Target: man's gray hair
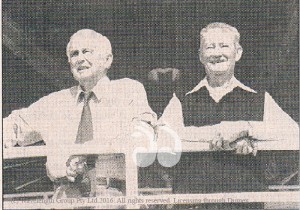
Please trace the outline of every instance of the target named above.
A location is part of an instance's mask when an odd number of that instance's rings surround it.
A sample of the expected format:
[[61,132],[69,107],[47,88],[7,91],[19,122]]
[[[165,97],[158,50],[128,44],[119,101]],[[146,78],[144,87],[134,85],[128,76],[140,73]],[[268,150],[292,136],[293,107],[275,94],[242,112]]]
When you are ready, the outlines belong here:
[[96,32],[96,31],[89,29],[82,29],[78,31],[71,36],[70,39],[69,43],[67,45],[66,49],[66,53],[69,59],[69,51],[70,45],[73,39],[78,37],[81,39],[86,39],[88,40],[92,38],[93,39],[97,40],[97,44],[96,42],[95,45],[98,45],[105,56],[106,55],[112,55],[112,47],[110,42],[108,38],[99,33]]
[[236,44],[236,47],[241,47],[239,43],[240,39],[240,34],[236,28],[228,24],[220,22],[214,22],[207,25],[207,26],[200,31],[200,42],[204,37],[205,33],[206,33],[211,29],[225,29],[229,31],[234,35]]

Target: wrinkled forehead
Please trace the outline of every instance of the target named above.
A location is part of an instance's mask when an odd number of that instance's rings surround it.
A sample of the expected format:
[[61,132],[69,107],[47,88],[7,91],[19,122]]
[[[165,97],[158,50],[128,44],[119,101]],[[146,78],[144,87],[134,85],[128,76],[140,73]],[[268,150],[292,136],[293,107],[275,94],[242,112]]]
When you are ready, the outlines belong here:
[[200,44],[209,43],[235,43],[235,34],[231,31],[229,29],[223,28],[215,28],[213,29],[209,29],[204,33],[202,34],[200,42],[202,43]]

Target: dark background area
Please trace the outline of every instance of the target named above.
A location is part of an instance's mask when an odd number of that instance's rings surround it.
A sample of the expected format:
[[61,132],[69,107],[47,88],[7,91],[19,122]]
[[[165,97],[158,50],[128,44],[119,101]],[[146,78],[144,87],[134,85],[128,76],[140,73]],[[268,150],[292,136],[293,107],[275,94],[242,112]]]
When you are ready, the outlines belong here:
[[[298,40],[299,32],[298,9],[300,3],[296,0],[283,1],[271,0],[266,1],[254,0],[192,0],[188,1],[172,0],[150,1],[126,0],[88,0],[82,1],[66,0],[62,1],[50,0],[2,0],[2,81],[3,117],[7,116],[12,110],[27,106],[44,96],[54,91],[69,87],[75,84],[69,69],[65,49],[71,35],[78,30],[84,28],[91,28],[101,33],[109,38],[113,47],[114,59],[112,67],[109,72],[110,78],[115,79],[125,77],[129,77],[143,82],[149,92],[157,91],[147,79],[148,72],[153,69],[171,67],[181,69],[183,74],[178,85],[183,91],[188,91],[195,86],[204,75],[204,71],[198,59],[199,39],[199,30],[211,22],[225,22],[236,27],[241,34],[241,44],[244,50],[243,57],[236,65],[236,77],[246,84],[255,89],[267,90],[274,98],[281,107],[297,121],[299,117],[299,44]],[[162,84],[160,95],[164,97]],[[159,100],[168,100],[167,96]]]

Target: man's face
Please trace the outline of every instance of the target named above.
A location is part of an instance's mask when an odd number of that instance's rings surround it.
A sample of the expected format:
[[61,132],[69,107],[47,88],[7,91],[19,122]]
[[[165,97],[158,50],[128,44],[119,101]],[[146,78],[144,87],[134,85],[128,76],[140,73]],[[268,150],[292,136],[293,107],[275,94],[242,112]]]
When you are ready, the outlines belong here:
[[225,75],[232,74],[233,76],[234,70],[235,62],[240,59],[242,53],[242,49],[237,47],[235,43],[235,38],[233,34],[229,31],[225,29],[210,29],[201,40],[200,53],[199,57],[201,62],[205,67],[207,74],[220,75]]
[[108,66],[107,65],[109,55],[105,55],[105,54],[95,39],[91,38],[92,39],[80,39],[80,37],[76,37],[71,40],[69,49],[68,54],[69,52],[69,61],[71,68],[72,73],[75,79],[80,82],[95,80],[97,80],[102,77],[106,75]]

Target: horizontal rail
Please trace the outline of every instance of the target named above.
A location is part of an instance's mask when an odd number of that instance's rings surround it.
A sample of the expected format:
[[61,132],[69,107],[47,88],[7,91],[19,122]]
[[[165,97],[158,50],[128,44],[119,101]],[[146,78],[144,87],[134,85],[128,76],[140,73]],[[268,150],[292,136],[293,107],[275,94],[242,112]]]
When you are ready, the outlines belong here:
[[[300,186],[298,185],[272,185],[268,186],[268,189],[271,190],[280,190],[284,191],[291,190],[300,190]],[[299,201],[300,203],[300,200]]]
[[161,194],[166,193],[164,194],[171,193],[172,193],[173,189],[171,188],[140,188],[138,189],[139,193],[150,193],[157,194]]
[[[48,155],[49,154],[55,154],[57,153],[58,155],[62,152],[60,148],[54,149],[56,148],[50,148],[46,146],[29,146],[25,147],[20,147],[4,148],[3,151],[3,158],[6,159],[24,158],[31,157],[44,157]],[[106,146],[97,147],[93,146],[85,147],[81,146],[74,145],[76,146],[70,146],[64,150],[64,153],[67,149],[68,154],[72,155],[73,154],[104,154],[119,153],[123,153],[120,149],[112,147]]]
[[[21,147],[3,148],[3,159],[10,159],[32,157],[40,157],[47,156],[47,154],[55,152],[59,154],[59,151],[54,149],[50,149],[46,146],[30,146],[26,147]],[[132,146],[131,150],[128,148],[117,148],[110,145],[101,145],[101,147],[78,145],[80,146],[74,145],[76,146],[67,146],[68,153],[73,154],[101,154],[122,153],[129,154],[128,151],[133,151]],[[177,152],[195,152],[199,151],[200,152],[211,151],[209,147],[209,142],[182,142],[181,151],[174,151]],[[283,145],[282,143],[279,147],[276,141],[262,141],[258,143],[258,149],[266,151],[272,150],[276,151],[277,150],[285,150],[298,151],[300,148],[294,148],[288,145]],[[146,145],[132,145],[138,147],[143,147],[143,146],[147,149]],[[127,143],[126,146],[130,147]],[[152,150],[148,152],[153,152]]]
[[[42,198],[53,196],[54,192],[29,192],[25,193],[21,193],[7,194],[3,194],[3,198],[6,199],[24,198],[35,198],[44,197]],[[170,193],[172,192],[172,188],[140,188],[138,189],[139,193],[156,193],[160,194],[165,193]]]
[[[137,166],[132,162],[133,146],[127,144],[125,149],[121,149],[116,147],[111,146],[91,147],[93,146],[86,147],[83,145],[73,146],[66,149],[70,154],[100,154],[123,153],[127,156],[126,167],[126,173],[129,172],[126,181],[128,189],[126,189],[127,197],[124,197],[126,204],[130,208],[138,208],[139,204],[148,205],[155,204],[184,204],[197,202],[201,203],[246,202],[262,202],[266,203],[271,202],[299,202],[299,198],[300,194],[297,187],[293,187],[296,189],[289,189],[282,187],[278,188],[274,187],[270,190],[280,190],[275,192],[249,192],[227,193],[201,194],[180,194],[146,195],[138,195],[138,193],[151,193],[155,194],[156,190],[142,189],[137,189]],[[4,195],[4,208],[9,209],[13,209],[16,207],[24,209],[41,208],[43,209],[56,208],[82,208],[87,206],[101,208],[109,208],[106,206],[116,206],[121,205],[118,203],[105,203],[98,202],[99,198],[93,203],[92,198],[70,199],[50,201],[52,199],[42,199],[15,201],[14,199],[8,200],[11,195]],[[60,150],[51,148],[44,146],[30,146],[28,147],[16,147],[7,149],[3,149],[3,155],[4,159],[11,159],[31,157],[43,157],[50,153],[55,154],[60,154]],[[182,142],[182,152],[193,152],[198,151],[202,152],[209,151],[209,144],[204,142]],[[269,147],[265,146],[263,150],[275,150],[270,143]],[[113,199],[115,202],[119,197],[106,197],[106,199]],[[281,150],[297,150],[299,149],[285,148],[287,149],[281,148]],[[41,192],[40,197],[47,198],[47,196]],[[138,204],[129,202],[136,202],[141,200]],[[279,191],[281,190],[294,190],[292,191]],[[163,190],[160,192],[169,193]]]
[[[7,194],[3,194],[3,198],[6,199],[21,198],[40,197],[48,197],[52,196],[54,192],[50,191],[52,192],[33,192],[21,193]],[[156,193],[161,194],[163,193],[168,194],[172,194],[172,188],[140,188],[138,189],[139,193]],[[292,190],[300,190],[300,186],[298,185],[272,185],[268,187],[270,191],[271,190],[281,190],[285,191]]]
[[33,192],[21,193],[7,194],[3,194],[4,201],[6,199],[22,198],[39,197],[44,197],[42,198],[53,196],[54,192],[50,191],[52,192]]

